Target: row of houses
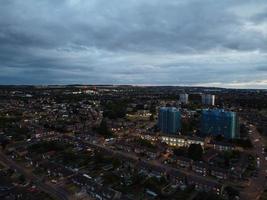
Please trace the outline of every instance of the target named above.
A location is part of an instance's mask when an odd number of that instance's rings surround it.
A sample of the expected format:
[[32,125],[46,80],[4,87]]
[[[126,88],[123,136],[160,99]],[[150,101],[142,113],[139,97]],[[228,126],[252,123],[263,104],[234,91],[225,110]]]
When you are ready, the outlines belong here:
[[171,146],[176,147],[188,147],[192,144],[200,144],[204,149],[205,142],[206,142],[204,138],[195,137],[181,136],[174,136],[164,135],[159,138],[161,141]]
[[[222,191],[222,186],[218,182],[211,180],[203,178],[196,176],[190,176],[181,172],[181,170],[162,165],[153,165],[148,162],[140,160],[130,160],[129,158],[119,154],[119,159],[124,162],[131,163],[132,167],[138,170],[143,173],[147,176],[154,176],[158,178],[165,176],[169,178],[171,182],[180,186],[195,186],[196,190],[212,191],[218,194]],[[53,152],[50,152],[43,155],[39,155],[38,158],[33,159],[32,155],[24,155],[31,164],[37,167],[44,169],[48,175],[52,177],[63,178],[69,177],[76,176],[76,174],[73,170],[66,167],[57,163],[52,162],[48,162],[46,158],[49,158]],[[112,187],[107,190],[102,184],[88,178],[86,178],[91,180],[89,182],[87,179],[88,185],[89,183],[94,186],[86,186],[86,191],[91,197],[101,199],[114,199],[110,197],[113,195],[104,195],[105,194],[109,194],[109,192],[102,192],[105,190],[109,191],[113,191]],[[118,196],[118,193],[112,196]],[[198,168],[194,170],[199,170]],[[78,184],[83,184],[82,182]]]
[[242,174],[243,174],[247,166],[248,165],[243,165],[244,161],[242,161],[233,166],[229,168],[223,168],[215,166],[212,166],[202,161],[194,161],[188,158],[181,156],[175,159],[178,166],[184,168],[192,170],[194,172],[203,176],[211,176],[216,177],[216,178],[221,180],[224,179],[224,180],[230,178],[238,179],[242,178]]
[[208,137],[204,138],[193,136],[173,135],[162,135],[158,136],[148,135],[142,135],[141,138],[149,140],[153,142],[160,141],[172,147],[188,147],[192,144],[200,144],[204,150],[204,148],[213,148],[214,150],[223,151],[235,150],[239,149],[234,145],[229,143],[224,142],[212,141]]
[[[189,175],[184,173],[180,170],[175,168],[160,164],[161,165],[155,165],[148,162],[147,161],[131,159],[127,156],[123,154],[117,154],[118,158],[123,162],[129,163],[128,164],[128,165],[138,170],[139,170],[140,173],[144,173],[144,175],[157,177],[158,178],[162,176],[166,176],[166,177],[170,178],[172,183],[182,186],[195,186],[197,190],[212,191],[216,193],[216,194],[220,194],[223,190],[222,185],[215,180],[208,178],[196,175]],[[107,151],[104,148],[103,151]]]
[[160,166],[155,166],[150,165],[145,162],[139,162],[137,168],[143,173],[144,173],[149,176],[153,176],[159,178],[163,176],[168,177],[172,183],[177,185],[182,188],[182,187],[187,186],[191,186],[195,187],[196,190],[200,191],[213,192],[219,195],[222,193],[223,189],[222,185],[215,180],[208,179],[197,176],[186,174],[174,168],[168,167],[163,168]]
[[86,174],[81,174],[79,173],[71,178],[71,181],[78,186],[82,188],[85,188],[87,192],[90,197],[99,200],[108,200],[121,199],[122,194],[121,193],[121,192],[115,190],[109,187],[106,187],[101,184],[96,182],[96,181]]

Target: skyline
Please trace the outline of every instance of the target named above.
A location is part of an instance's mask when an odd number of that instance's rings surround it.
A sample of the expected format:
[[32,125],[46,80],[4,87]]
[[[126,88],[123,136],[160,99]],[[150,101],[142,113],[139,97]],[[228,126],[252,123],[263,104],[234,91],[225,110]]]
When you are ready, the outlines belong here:
[[0,84],[31,84],[36,85],[59,84],[118,84],[141,85],[167,85],[194,86],[267,89],[267,2],[263,0],[247,1],[238,0],[234,1],[227,0],[220,2],[208,0],[159,1],[151,0],[144,1],[136,0],[123,1],[115,0],[107,2],[102,0],[92,1],[73,0],[59,1],[50,0],[39,2],[31,0],[24,1],[14,0],[13,1],[3,2],[0,8]]

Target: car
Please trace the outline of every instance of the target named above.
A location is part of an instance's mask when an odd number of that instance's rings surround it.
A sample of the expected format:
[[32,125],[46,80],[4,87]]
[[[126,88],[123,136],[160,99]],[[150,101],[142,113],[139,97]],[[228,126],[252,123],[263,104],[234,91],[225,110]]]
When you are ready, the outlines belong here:
[[50,181],[55,184],[57,183],[57,180],[53,179]]

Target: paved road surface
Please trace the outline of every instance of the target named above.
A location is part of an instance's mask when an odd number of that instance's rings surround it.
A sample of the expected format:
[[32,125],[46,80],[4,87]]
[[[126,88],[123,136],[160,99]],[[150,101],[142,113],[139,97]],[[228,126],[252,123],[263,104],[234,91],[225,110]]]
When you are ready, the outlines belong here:
[[31,173],[27,171],[21,166],[12,160],[7,157],[4,153],[0,151],[0,160],[11,168],[16,170],[22,174],[29,180],[33,181],[36,186],[43,191],[49,194],[57,199],[64,200],[70,200],[65,192],[65,191],[59,188],[55,188],[42,182],[38,177]]
[[257,130],[255,126],[250,126],[251,131],[253,132],[249,135],[251,140],[254,147],[250,152],[257,158],[258,157],[260,162],[258,177],[255,177],[251,178],[251,182],[249,186],[244,189],[240,194],[241,196],[241,200],[256,200],[260,198],[260,196],[264,190],[265,189],[266,179],[267,161],[265,161],[265,156],[262,152],[262,148],[264,147],[264,141],[262,137]]
[[[252,133],[250,136],[252,142],[254,147],[250,152],[251,153],[256,157],[259,157],[260,162],[259,171],[259,176],[255,178],[251,178],[250,185],[242,190],[240,194],[241,196],[241,200],[255,200],[259,199],[263,191],[265,186],[266,180],[267,161],[265,161],[265,156],[262,152],[262,148],[264,145],[264,141],[263,141],[261,136],[256,129],[256,127],[252,126],[251,129],[252,129]],[[163,169],[167,172],[172,171],[178,171],[188,176],[190,176],[198,179],[201,180],[209,181],[213,183],[218,183],[218,182],[207,177],[200,176],[192,172],[186,171],[187,170],[173,168],[162,164],[156,161],[143,161],[142,159],[142,162],[147,164],[147,165],[159,167]],[[138,161],[138,157],[132,154],[131,154],[124,152],[113,150],[104,146],[99,144],[95,144],[81,140],[78,141],[85,144],[86,144],[90,146],[98,148],[106,151],[110,153],[111,154],[116,155],[116,154],[129,159],[133,160]]]
[[125,152],[113,150],[109,148],[99,144],[94,144],[90,142],[75,138],[74,138],[70,136],[66,136],[68,137],[79,142],[92,147],[104,150],[105,151],[110,154],[115,155],[117,155],[126,159],[134,161],[139,162],[147,166],[155,167],[163,169],[166,172],[175,172],[180,173],[189,177],[193,177],[199,180],[217,184],[219,182],[211,178],[198,175],[191,171],[186,171],[188,170],[174,168],[163,164],[155,160],[147,161],[143,159],[140,162],[139,157],[138,157],[133,154],[132,154]]

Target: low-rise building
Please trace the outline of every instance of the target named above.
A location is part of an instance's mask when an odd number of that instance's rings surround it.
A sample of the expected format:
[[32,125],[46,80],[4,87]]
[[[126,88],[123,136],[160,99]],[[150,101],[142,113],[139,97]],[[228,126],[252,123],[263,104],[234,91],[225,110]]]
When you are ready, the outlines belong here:
[[209,146],[216,150],[221,151],[225,151],[236,150],[236,149],[235,145],[228,143],[224,142],[220,142],[214,141],[212,142],[211,142],[207,145]]
[[210,175],[215,177],[219,179],[227,179],[229,176],[228,170],[216,167],[210,167]]
[[207,164],[206,164],[202,162],[193,162],[192,167],[192,171],[194,171],[194,172],[203,176],[207,176],[208,174],[208,168]]
[[111,188],[103,186],[102,184],[99,184],[95,181],[89,176],[87,175],[78,174],[74,176],[71,179],[73,183],[81,187],[85,187],[87,192],[90,197],[95,199],[102,200],[111,200],[120,199],[121,195],[121,193]]
[[200,179],[196,177],[190,176],[189,177],[188,175],[187,180],[188,185],[190,185],[194,186],[197,191],[213,192],[218,195],[220,195],[222,191],[222,185],[218,183],[215,181],[205,181],[204,179]]
[[180,156],[176,158],[177,162],[177,165],[184,168],[190,168],[192,163],[192,160],[188,158],[181,156]]
[[207,141],[203,138],[195,137],[177,136],[163,135],[161,137],[160,135],[160,140],[165,143],[171,146],[176,147],[188,147],[192,144],[200,144],[204,149],[205,141]]

